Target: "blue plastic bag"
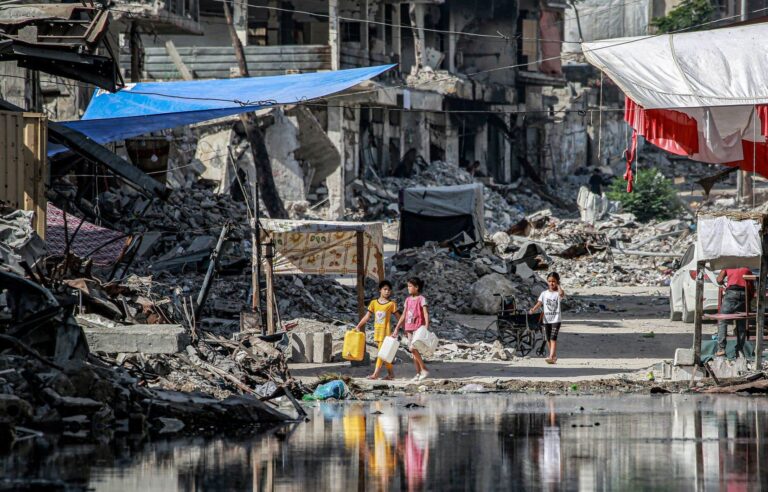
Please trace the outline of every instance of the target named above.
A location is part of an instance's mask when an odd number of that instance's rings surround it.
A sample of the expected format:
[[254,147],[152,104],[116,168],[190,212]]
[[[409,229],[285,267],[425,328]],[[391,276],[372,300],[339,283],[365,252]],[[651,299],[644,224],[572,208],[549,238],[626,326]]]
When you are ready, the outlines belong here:
[[321,385],[316,388],[312,396],[316,400],[339,399],[345,399],[348,393],[348,389],[345,383],[341,380],[335,380]]

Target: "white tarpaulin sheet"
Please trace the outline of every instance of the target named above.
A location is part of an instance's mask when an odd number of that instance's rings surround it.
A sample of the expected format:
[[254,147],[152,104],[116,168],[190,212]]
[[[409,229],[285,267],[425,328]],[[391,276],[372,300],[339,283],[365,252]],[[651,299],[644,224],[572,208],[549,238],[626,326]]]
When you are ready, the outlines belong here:
[[[582,0],[577,5],[582,38],[584,42],[606,39],[644,35],[648,34],[649,18],[650,9],[649,4],[651,0],[637,0],[628,2],[627,0]],[[563,52],[570,53],[581,53],[581,46],[574,41],[581,39],[574,9],[570,8],[564,11],[564,41],[570,41],[563,44]]]
[[765,43],[768,38],[768,23],[687,33],[613,39],[583,43],[583,52],[588,61],[607,75],[633,100],[646,109],[659,109],[768,104],[768,50]]
[[720,217],[702,217],[698,219],[697,230],[697,255],[699,260],[708,260],[713,269],[740,267],[759,267],[762,253],[760,231],[760,224],[755,219],[737,220],[722,216]]
[[346,222],[261,219],[262,241],[271,238],[273,242],[275,255],[273,265],[275,274],[316,274],[320,275],[333,274],[339,275],[356,274],[358,262],[357,245],[357,232],[363,233],[363,246],[365,275],[377,281],[383,279],[383,237],[382,222]]

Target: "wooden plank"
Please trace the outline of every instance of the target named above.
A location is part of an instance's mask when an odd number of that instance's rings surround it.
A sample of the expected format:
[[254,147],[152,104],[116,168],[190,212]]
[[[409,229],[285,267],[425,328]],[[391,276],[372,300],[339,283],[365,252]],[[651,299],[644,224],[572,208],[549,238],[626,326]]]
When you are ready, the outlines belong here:
[[270,242],[266,247],[269,253],[264,255],[264,265],[266,284],[266,302],[267,334],[275,334],[275,323],[274,308],[275,304],[274,283],[273,260],[273,246]]
[[176,49],[174,44],[172,40],[168,40],[165,44],[165,47],[169,57],[181,75],[183,80],[193,80],[194,78],[193,74],[183,61],[180,55]]
[[[282,63],[258,63],[254,65],[258,67],[255,71],[274,73],[284,73],[288,70],[309,71],[313,71],[324,70],[327,65],[321,62],[313,63],[307,63],[298,64]],[[237,67],[233,59],[229,62],[221,63],[208,63],[194,62],[187,64],[188,68],[194,72],[197,78],[201,78],[200,72],[209,71],[220,72],[225,71],[229,71],[230,67]],[[164,64],[153,64],[146,65],[147,71],[178,72],[177,68],[172,63]]]
[[704,280],[703,278],[705,262],[700,260],[697,264],[695,303],[694,336],[693,342],[694,358],[694,362],[697,366],[701,364],[701,352],[702,330],[703,308],[703,300]]
[[755,353],[755,368],[762,368],[762,355],[764,348],[765,320],[766,286],[766,278],[768,275],[768,240],[765,234],[765,223],[761,229],[762,243],[762,252],[757,291],[757,313],[756,330]]
[[[248,57],[247,61],[249,64],[257,64],[259,69],[271,69],[275,70],[296,69],[316,69],[328,65],[324,60],[315,58],[302,61],[295,61],[287,59],[271,58],[253,59]],[[234,57],[222,57],[218,59],[210,58],[183,58],[183,62],[190,70],[203,69],[211,66],[218,67],[226,67],[237,64]],[[145,66],[155,68],[159,66],[176,67],[175,63],[169,58],[151,58],[145,64]]]
[[23,113],[24,152],[24,174],[25,184],[24,188],[23,209],[34,212],[33,227],[41,238],[45,238],[47,203],[46,193],[47,177],[47,119],[44,115],[37,113]]
[[[280,56],[294,54],[330,54],[330,48],[324,45],[290,45],[268,46],[258,46],[250,45],[244,47],[244,52],[247,57],[253,55],[271,55]],[[192,56],[223,55],[234,56],[234,49],[230,46],[223,47],[209,46],[176,46],[178,53],[182,56]],[[165,47],[145,47],[145,54],[151,56],[161,56],[167,53]]]
[[356,247],[357,267],[356,282],[359,318],[362,318],[366,314],[365,297],[365,288],[364,284],[365,280],[366,265],[364,245],[364,231],[356,231]]
[[24,150],[23,118],[21,114],[17,114],[12,117],[13,140],[11,144],[14,148],[14,174],[11,178],[14,183],[14,188],[12,192],[12,198],[16,208],[20,209],[24,209],[24,197],[25,175],[24,162],[25,164],[24,154]]

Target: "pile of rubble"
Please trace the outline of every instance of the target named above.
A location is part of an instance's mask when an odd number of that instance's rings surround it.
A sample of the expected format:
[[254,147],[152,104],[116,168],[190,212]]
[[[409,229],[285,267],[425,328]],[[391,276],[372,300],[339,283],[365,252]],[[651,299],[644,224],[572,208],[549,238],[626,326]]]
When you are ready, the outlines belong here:
[[450,186],[466,184],[482,181],[485,185],[483,189],[486,227],[490,232],[505,230],[523,218],[526,213],[554,206],[551,202],[544,200],[536,190],[543,187],[532,188],[527,180],[521,179],[511,185],[494,185],[490,179],[473,177],[470,173],[454,164],[438,161],[416,168],[413,176],[405,178],[397,177],[387,177],[365,182],[358,181],[352,186],[358,197],[358,209],[362,211],[361,216],[367,220],[379,220],[383,218],[398,218],[398,192],[404,188],[424,186]]
[[532,241],[545,249],[552,260],[550,268],[560,272],[565,286],[579,287],[588,286],[621,285],[655,286],[668,285],[676,267],[675,262],[695,239],[691,222],[680,219],[640,224],[629,214],[613,214],[608,219],[592,225],[578,220],[559,219],[546,212],[541,212],[532,216],[508,230],[510,241],[518,243]]

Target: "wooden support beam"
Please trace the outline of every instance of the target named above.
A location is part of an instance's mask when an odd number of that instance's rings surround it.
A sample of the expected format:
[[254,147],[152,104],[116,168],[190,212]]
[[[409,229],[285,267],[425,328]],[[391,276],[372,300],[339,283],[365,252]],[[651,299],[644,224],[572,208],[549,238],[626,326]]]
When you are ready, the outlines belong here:
[[183,80],[193,80],[194,76],[191,70],[187,66],[184,62],[174,44],[172,40],[168,40],[165,44],[166,50],[174,65],[179,72]]
[[757,288],[757,305],[756,309],[757,313],[756,330],[755,357],[755,370],[761,370],[762,366],[762,353],[764,349],[765,319],[766,289],[766,278],[768,275],[768,239],[765,234],[764,228],[761,228],[762,255]]
[[273,267],[274,249],[272,242],[265,243],[266,249],[264,260],[265,264],[264,266],[266,282],[266,316],[267,334],[271,335],[275,333],[275,310],[274,281]]
[[366,310],[365,301],[365,276],[366,268],[365,261],[364,238],[364,232],[359,230],[356,234],[357,266],[357,275],[356,282],[358,302],[358,309],[359,317],[362,318],[365,314]]
[[701,353],[702,331],[703,307],[704,273],[705,261],[698,261],[697,265],[695,300],[694,339],[693,337],[694,364],[698,366],[701,365]]

